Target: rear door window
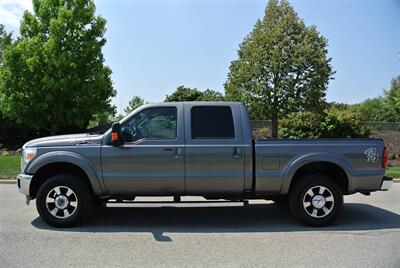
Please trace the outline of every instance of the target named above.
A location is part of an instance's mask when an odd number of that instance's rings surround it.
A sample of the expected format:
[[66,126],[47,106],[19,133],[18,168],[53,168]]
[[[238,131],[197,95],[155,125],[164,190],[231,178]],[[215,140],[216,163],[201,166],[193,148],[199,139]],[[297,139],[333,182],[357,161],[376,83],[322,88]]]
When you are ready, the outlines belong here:
[[191,131],[192,139],[234,139],[235,135],[233,119],[232,111],[230,107],[226,106],[194,106],[191,110]]

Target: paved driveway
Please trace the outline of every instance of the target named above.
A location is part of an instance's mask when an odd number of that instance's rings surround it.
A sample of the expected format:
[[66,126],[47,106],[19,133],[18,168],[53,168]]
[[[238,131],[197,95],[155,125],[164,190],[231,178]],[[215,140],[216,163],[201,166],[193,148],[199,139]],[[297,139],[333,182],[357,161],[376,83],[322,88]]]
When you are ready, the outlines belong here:
[[102,267],[123,266],[134,267],[218,266],[244,267],[265,266],[306,267],[310,266],[349,267],[400,267],[400,184],[395,184],[391,191],[374,193],[370,197],[358,194],[344,198],[346,203],[341,217],[333,226],[325,228],[312,228],[303,226],[293,219],[287,208],[271,204],[259,204],[246,207],[202,208],[111,208],[96,211],[88,224],[79,228],[57,229],[47,226],[38,216],[33,201],[29,207],[25,206],[23,196],[16,192],[14,185],[0,185],[0,267],[38,267],[71,266],[78,267],[91,266]]

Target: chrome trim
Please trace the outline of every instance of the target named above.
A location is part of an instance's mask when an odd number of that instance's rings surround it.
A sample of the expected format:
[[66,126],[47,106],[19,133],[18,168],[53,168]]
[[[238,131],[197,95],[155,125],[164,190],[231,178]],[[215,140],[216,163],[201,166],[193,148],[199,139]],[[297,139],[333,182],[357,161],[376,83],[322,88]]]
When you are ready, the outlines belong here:
[[384,176],[380,189],[380,191],[387,191],[392,187],[393,183],[393,178],[385,176]]
[[[30,185],[33,175],[29,175],[21,173],[17,175],[17,188],[19,192],[27,196],[31,195],[30,194],[29,192],[30,186]],[[19,188],[18,185],[18,181],[19,183]]]

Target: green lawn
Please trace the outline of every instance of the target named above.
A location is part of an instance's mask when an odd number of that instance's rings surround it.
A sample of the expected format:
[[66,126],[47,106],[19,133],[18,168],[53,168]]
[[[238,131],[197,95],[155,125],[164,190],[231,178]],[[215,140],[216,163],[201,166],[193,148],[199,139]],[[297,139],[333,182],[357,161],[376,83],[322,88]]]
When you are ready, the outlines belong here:
[[386,173],[387,176],[390,176],[396,178],[400,178],[400,167],[388,167]]
[[0,156],[0,179],[15,179],[15,176],[19,173],[20,169],[20,156],[12,156],[4,157]]
[[[0,179],[15,179],[15,176],[19,173],[20,169],[20,157],[18,156],[9,156],[7,157],[0,157]],[[395,177],[396,178],[400,178],[400,167],[388,167],[386,173],[387,176]]]

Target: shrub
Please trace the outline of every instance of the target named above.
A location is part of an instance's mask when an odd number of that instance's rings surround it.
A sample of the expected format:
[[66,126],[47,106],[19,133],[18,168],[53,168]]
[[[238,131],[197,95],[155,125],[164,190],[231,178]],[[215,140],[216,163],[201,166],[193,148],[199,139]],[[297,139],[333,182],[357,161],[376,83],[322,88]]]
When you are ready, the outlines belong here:
[[289,114],[286,118],[282,120],[280,133],[281,137],[294,139],[299,138],[335,138],[368,137],[370,133],[369,129],[364,126],[364,118],[360,113],[353,111],[345,110],[341,111],[333,108],[333,109],[326,110],[319,115],[311,112],[300,112]]
[[302,138],[319,138],[321,135],[321,122],[323,119],[323,117],[310,112],[300,112],[296,113],[291,113],[285,118],[281,121],[280,136],[283,138],[297,139]]
[[9,156],[9,152],[5,149],[2,149],[1,154],[2,157],[6,157]]
[[371,131],[363,125],[365,121],[363,116],[359,112],[348,110],[341,111],[334,109],[326,111],[325,115],[324,120],[321,126],[321,138],[351,138],[368,137]]

